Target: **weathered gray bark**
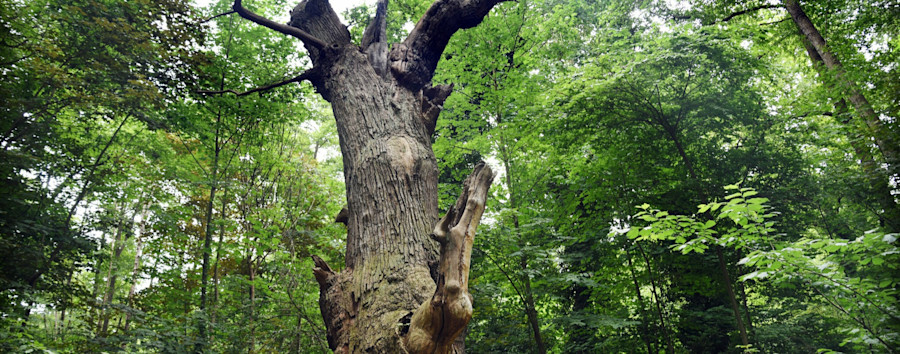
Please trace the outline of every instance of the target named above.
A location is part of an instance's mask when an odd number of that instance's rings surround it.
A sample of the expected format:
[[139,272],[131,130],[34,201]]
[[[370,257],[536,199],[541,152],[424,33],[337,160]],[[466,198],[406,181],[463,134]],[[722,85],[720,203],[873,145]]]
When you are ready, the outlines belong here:
[[[346,267],[342,272],[332,271],[322,259],[316,258],[315,274],[321,288],[320,306],[326,324],[329,346],[336,352],[429,353],[450,351],[456,338],[471,318],[471,301],[467,292],[468,266],[472,238],[484,207],[483,201],[492,176],[489,168],[476,168],[470,187],[460,200],[464,209],[453,209],[438,224],[437,165],[431,146],[431,138],[441,106],[452,89],[448,86],[432,87],[430,83],[441,54],[456,30],[476,26],[493,6],[503,0],[436,0],[404,42],[387,49],[384,21],[388,2],[381,0],[377,6],[378,13],[362,41],[364,48],[354,45],[345,26],[341,24],[327,0],[304,0],[293,9],[289,25],[276,23],[246,10],[238,0],[233,7],[240,16],[281,33],[301,39],[309,52],[314,67],[303,75],[332,106],[338,129],[347,191],[347,234]],[[436,265],[433,279],[431,266]]]

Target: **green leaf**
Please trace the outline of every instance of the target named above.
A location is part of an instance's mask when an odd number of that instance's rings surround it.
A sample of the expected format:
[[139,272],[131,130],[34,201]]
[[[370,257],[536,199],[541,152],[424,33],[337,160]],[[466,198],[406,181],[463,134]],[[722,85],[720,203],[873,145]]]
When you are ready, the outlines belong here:
[[767,198],[757,197],[759,198],[752,198],[748,200],[747,201],[748,204],[761,204],[765,203],[769,201],[769,199]]

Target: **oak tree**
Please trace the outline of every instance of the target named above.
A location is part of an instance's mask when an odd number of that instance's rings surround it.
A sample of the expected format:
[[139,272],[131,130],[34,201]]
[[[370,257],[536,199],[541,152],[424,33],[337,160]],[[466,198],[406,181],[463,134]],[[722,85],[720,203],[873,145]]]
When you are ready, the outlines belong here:
[[366,29],[359,45],[355,44],[327,0],[304,0],[294,8],[288,24],[277,23],[249,10],[238,0],[232,8],[241,17],[302,41],[312,61],[312,68],[289,80],[244,92],[221,90],[213,93],[230,92],[241,95],[300,81],[309,81],[323,98],[331,103],[337,126],[343,160],[348,202],[346,220],[347,230],[346,269],[334,272],[321,258],[316,258],[315,276],[320,285],[320,307],[326,324],[329,347],[336,352],[402,352],[424,353],[462,351],[462,341],[454,342],[472,317],[472,299],[468,292],[468,273],[474,233],[484,211],[484,202],[493,177],[492,170],[481,163],[469,177],[456,204],[438,221],[437,164],[431,145],[436,122],[444,101],[452,91],[452,85],[432,85],[431,81],[441,55],[453,34],[459,30],[476,26],[500,0],[438,0],[433,3],[403,42],[388,47],[386,31],[387,0],[377,2],[375,16]]

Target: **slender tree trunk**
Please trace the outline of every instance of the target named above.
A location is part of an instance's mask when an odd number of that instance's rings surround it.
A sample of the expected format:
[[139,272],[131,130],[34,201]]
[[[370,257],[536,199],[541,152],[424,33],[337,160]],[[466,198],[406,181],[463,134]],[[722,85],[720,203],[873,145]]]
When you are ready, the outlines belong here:
[[[117,136],[130,116],[126,115],[117,127],[113,134],[101,150],[94,162],[89,168],[88,174],[85,178],[81,189],[69,209],[67,215],[64,229],[69,232],[72,220],[79,204],[88,195],[93,177],[97,169],[103,162],[103,158],[108,150],[114,142]],[[47,267],[36,269],[33,275],[28,280],[29,286],[33,289]],[[49,265],[57,261],[60,248],[53,248],[53,250],[45,263]],[[30,310],[25,313],[30,315]]]
[[[213,226],[213,207],[218,184],[218,168],[221,149],[220,145],[221,119],[221,112],[217,116],[216,126],[213,164],[210,173],[210,186],[209,199],[206,206],[206,212],[205,229],[203,241],[200,292],[200,303],[199,308],[202,315],[206,317],[208,272],[209,267],[211,242]],[[197,344],[196,349],[198,352],[202,352],[208,343],[208,326],[206,318],[201,318],[198,322],[198,333],[200,339]]]
[[[742,304],[745,317],[747,330],[754,339],[755,343],[759,344],[759,342],[752,320],[750,309],[748,305],[747,293],[746,292],[744,282],[738,282],[739,288],[741,295]],[[738,277],[740,277],[742,273],[738,273]]]
[[149,213],[149,209],[147,205],[143,205],[140,224],[138,228],[138,232],[135,236],[135,242],[136,248],[132,271],[131,282],[128,294],[128,305],[130,309],[126,314],[125,318],[124,331],[128,332],[135,304],[134,299],[137,285],[140,278],[140,271],[143,246],[143,238],[146,232],[147,218]]
[[[525,296],[525,307],[526,313],[534,338],[536,345],[535,352],[543,354],[547,352],[546,347],[541,334],[539,321],[531,288],[531,283],[530,278],[527,274],[522,277],[523,281],[523,292]],[[523,270],[527,270],[528,262],[527,256],[523,255],[520,260],[520,264]]]
[[839,88],[853,105],[857,114],[863,121],[868,128],[870,134],[881,151],[889,168],[890,174],[894,175],[900,172],[898,165],[900,161],[900,143],[888,127],[886,127],[877,114],[868,100],[863,94],[858,85],[848,78],[842,64],[828,47],[824,38],[803,10],[798,0],[783,0],[782,2],[796,25],[816,51],[828,69],[833,73],[839,84]]
[[78,194],[69,209],[66,221],[66,230],[70,227],[72,219],[79,204],[86,196],[90,189],[90,185],[98,167],[102,164],[107,151],[111,147],[120,131],[128,120],[131,115],[126,115],[111,136],[95,159],[93,164],[88,169],[88,175],[85,177],[84,182]]
[[[889,177],[881,171],[865,143],[864,137],[850,124],[852,120],[849,116],[849,111],[845,98],[840,98],[836,104],[834,117],[842,124],[848,127],[852,133],[848,133],[848,139],[856,157],[860,161],[862,169],[874,192],[876,201],[883,210],[882,214],[878,215],[882,225],[894,233],[900,231],[900,207],[895,200],[888,183]],[[808,37],[804,36],[802,42],[814,67],[821,69],[826,63]]]
[[745,347],[749,345],[749,341],[746,329],[744,325],[740,310],[732,284],[731,278],[726,266],[724,255],[720,246],[716,245],[715,250],[720,270],[723,275],[723,282],[730,300],[730,304],[732,308],[737,326],[739,331],[742,343]]
[[[67,309],[71,302],[71,300],[67,298],[65,301],[65,305],[60,309],[58,323],[56,325],[60,327],[56,330],[58,340],[59,339],[63,339],[66,331],[66,327],[65,322]],[[71,284],[72,279],[74,275],[74,267],[69,269],[66,284],[67,289]]]
[[[527,319],[531,328],[536,347],[535,346],[536,353],[543,354],[547,352],[540,328],[540,324],[532,291],[530,277],[526,272],[521,278],[523,283],[524,307]],[[514,210],[513,217],[512,215],[514,234],[521,236],[517,206],[517,199],[512,180],[511,158],[505,142],[501,134],[500,142],[501,150],[501,156],[504,164],[506,184],[509,191],[509,202],[510,208]],[[528,264],[528,255],[523,253],[520,259],[520,266],[523,271],[527,270]],[[498,122],[502,122],[503,118],[498,107],[497,114],[497,118]],[[523,249],[525,245],[520,243],[519,247]]]
[[647,353],[651,354],[655,353],[649,337],[649,332],[648,323],[649,321],[646,309],[645,302],[641,293],[638,279],[636,275],[635,268],[629,251],[627,245],[624,248],[629,269],[632,278],[640,308],[642,331],[641,337],[647,348]]
[[664,338],[665,338],[667,346],[667,353],[671,354],[675,352],[673,342],[669,333],[664,314],[661,308],[661,303],[658,297],[656,282],[654,278],[651,264],[641,245],[638,243],[637,245],[640,253],[646,264],[651,286],[651,292],[653,296],[657,312]]
[[108,327],[111,314],[109,307],[112,303],[116,288],[118,273],[118,263],[125,246],[125,239],[123,239],[124,220],[120,219],[117,224],[115,238],[112,245],[110,261],[107,277],[107,290],[101,305],[102,313],[102,323],[100,326],[99,335],[104,337],[108,335]]
[[[216,246],[216,254],[213,266],[213,304],[210,316],[212,323],[216,323],[217,312],[219,305],[219,288],[218,288],[220,277],[219,264],[225,231],[225,224],[220,225],[218,239]],[[228,189],[226,187],[223,192],[221,215],[222,219],[226,217],[226,213]]]
[[[218,180],[220,172],[224,174],[224,171],[219,171],[220,155],[223,149],[224,142],[222,140],[221,134],[223,133],[222,120],[223,114],[220,106],[216,113],[213,151],[214,155],[213,163],[210,173],[210,190],[208,203],[206,207],[206,215],[202,254],[202,264],[200,290],[201,290],[200,301],[200,311],[202,316],[206,316],[207,300],[207,288],[209,264],[211,249],[212,227],[212,215],[215,197],[219,182]],[[198,334],[200,338],[195,347],[195,351],[202,352],[208,343],[208,325],[206,317],[202,317],[198,322]],[[226,45],[225,56],[226,60],[230,57],[231,41],[233,37],[233,31],[229,31],[229,38]],[[220,79],[219,86],[220,90],[224,89],[225,81],[228,71],[224,67]],[[204,166],[198,166],[202,169]]]
[[249,352],[254,354],[255,350],[255,312],[256,289],[254,284],[255,278],[255,268],[252,253],[248,256],[249,278],[249,319],[249,329],[250,333],[249,338]]
[[[718,259],[720,272],[722,273],[724,283],[733,312],[736,324],[740,334],[742,345],[746,347],[749,345],[747,333],[734,290],[732,285],[731,278],[726,266],[724,257],[720,246],[715,247]],[[707,199],[707,193],[688,155],[682,145],[675,129],[667,123],[667,120],[663,120],[664,126],[669,136],[675,144],[679,154],[689,172],[690,177],[695,182],[699,192],[703,199]]]
[[99,323],[101,315],[101,309],[100,305],[103,301],[99,299],[101,292],[102,273],[101,269],[103,265],[102,260],[102,256],[101,254],[106,246],[106,234],[101,235],[99,252],[97,253],[94,268],[94,281],[91,296],[93,307],[96,311],[96,319]]

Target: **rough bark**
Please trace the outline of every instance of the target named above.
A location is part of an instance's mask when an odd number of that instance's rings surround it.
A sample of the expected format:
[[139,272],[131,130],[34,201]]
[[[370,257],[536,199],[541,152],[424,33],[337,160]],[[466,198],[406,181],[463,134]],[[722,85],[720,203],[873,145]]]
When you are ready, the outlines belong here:
[[[320,304],[330,348],[336,352],[447,352],[471,315],[471,300],[466,289],[471,241],[480,216],[491,173],[487,167],[476,168],[470,192],[464,193],[463,208],[452,211],[438,225],[437,242],[429,237],[438,219],[437,164],[430,144],[438,113],[453,87],[430,84],[441,53],[456,30],[476,26],[499,0],[437,0],[418,23],[404,42],[387,51],[384,21],[388,1],[378,2],[376,18],[367,29],[362,48],[351,43],[349,33],[326,0],[304,0],[294,8],[288,26],[280,25],[249,12],[237,0],[234,10],[246,19],[300,39],[307,48],[313,63],[311,74],[306,77],[323,97],[331,103],[336,121],[343,158],[348,203],[346,217],[347,232],[346,269],[336,273],[322,259],[315,257],[315,276],[320,285]],[[441,267],[435,282],[429,264],[437,264]]]
[[449,353],[457,336],[464,330],[472,316],[472,299],[468,291],[468,280],[472,248],[475,232],[485,208],[487,193],[494,176],[490,168],[480,163],[465,182],[463,192],[454,206],[435,227],[431,235],[440,245],[440,259],[436,275],[436,288],[430,301],[423,302],[412,316],[407,333],[403,342],[405,349],[412,353]]

